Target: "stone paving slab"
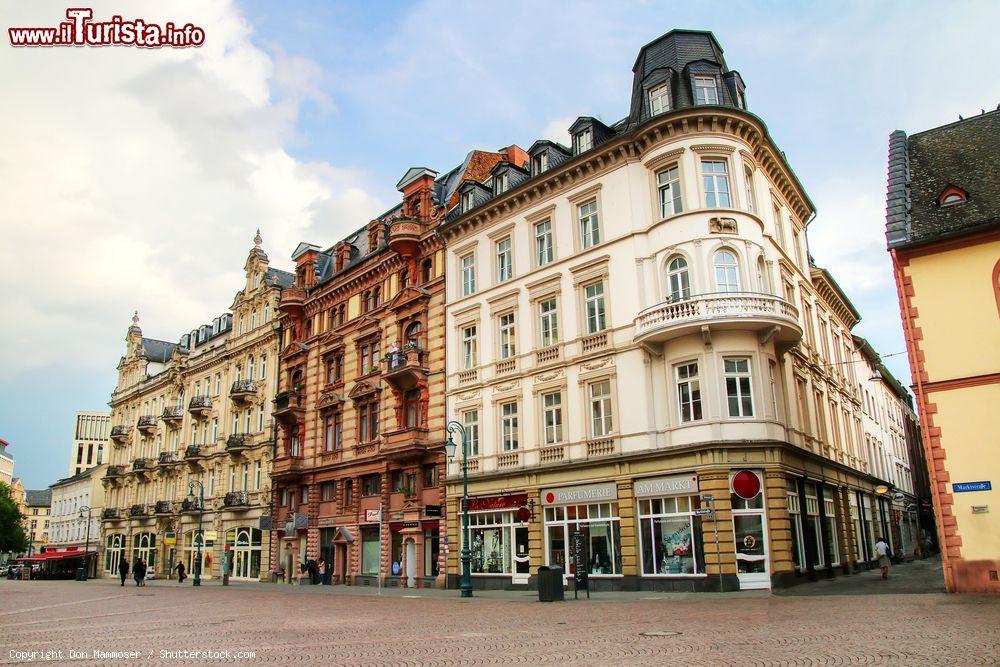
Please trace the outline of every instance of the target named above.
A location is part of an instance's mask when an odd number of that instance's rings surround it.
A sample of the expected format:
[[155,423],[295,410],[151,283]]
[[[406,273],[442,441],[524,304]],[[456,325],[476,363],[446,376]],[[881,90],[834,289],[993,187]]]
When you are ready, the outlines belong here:
[[[201,664],[222,662],[342,665],[469,665],[473,664],[690,665],[961,665],[996,664],[1000,655],[1000,599],[936,594],[793,597],[771,596],[663,595],[542,603],[523,597],[458,599],[454,594],[417,597],[338,594],[290,594],[286,587],[271,585],[204,586],[197,588],[162,582],[142,588],[122,588],[107,581],[0,581],[0,664],[21,664],[9,651],[64,651],[63,657],[46,664],[104,665],[164,663]],[[137,657],[118,660],[94,655],[93,651],[137,651]],[[216,651],[188,658],[161,657],[160,651]],[[87,659],[69,661],[69,650],[80,651]],[[237,656],[236,651],[253,652],[253,658]]]

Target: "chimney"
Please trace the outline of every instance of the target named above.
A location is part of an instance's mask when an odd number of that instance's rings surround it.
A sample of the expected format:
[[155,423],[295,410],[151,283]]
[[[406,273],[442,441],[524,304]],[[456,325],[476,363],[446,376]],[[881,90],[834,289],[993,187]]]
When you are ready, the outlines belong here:
[[530,160],[530,157],[526,151],[516,145],[511,145],[511,146],[504,148],[499,151],[504,158],[504,160],[519,167],[527,168]]

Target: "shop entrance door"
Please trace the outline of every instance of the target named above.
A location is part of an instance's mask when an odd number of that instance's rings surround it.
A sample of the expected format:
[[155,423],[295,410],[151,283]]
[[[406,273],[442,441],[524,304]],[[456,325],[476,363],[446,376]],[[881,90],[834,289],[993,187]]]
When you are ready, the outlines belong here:
[[514,551],[512,557],[513,563],[512,584],[527,584],[530,574],[528,546],[528,530],[527,526],[514,526]]
[[733,519],[734,524],[736,559],[738,577],[741,590],[770,588],[770,581],[767,548],[767,540],[764,513],[734,514]]

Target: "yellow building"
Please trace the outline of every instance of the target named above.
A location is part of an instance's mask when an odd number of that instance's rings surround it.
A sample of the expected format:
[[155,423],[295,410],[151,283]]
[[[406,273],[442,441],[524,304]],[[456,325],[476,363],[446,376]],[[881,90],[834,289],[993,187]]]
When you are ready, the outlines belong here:
[[22,509],[24,515],[29,538],[29,554],[39,554],[48,543],[51,499],[51,489],[24,490],[24,503]]
[[270,268],[258,234],[245,266],[245,282],[228,312],[180,337],[178,344],[143,337],[136,316],[126,336],[127,350],[118,367],[119,380],[110,402],[112,415],[110,458],[104,480],[107,490],[102,520],[103,570],[112,576],[123,557],[133,564],[139,556],[147,562],[149,575],[166,578],[179,560],[194,575],[199,545],[203,554],[203,577],[220,576],[224,554],[229,554],[228,571],[236,579],[266,578],[269,568],[270,471],[274,436],[271,401],[277,390],[279,328],[275,316],[281,289],[293,283],[293,275]]
[[1000,591],[1000,464],[1000,450],[996,446],[996,411],[1000,401],[1000,189],[1000,112],[995,111],[909,136],[898,130],[890,136],[887,206],[887,240],[893,263],[918,408],[921,417],[947,588],[957,592]]

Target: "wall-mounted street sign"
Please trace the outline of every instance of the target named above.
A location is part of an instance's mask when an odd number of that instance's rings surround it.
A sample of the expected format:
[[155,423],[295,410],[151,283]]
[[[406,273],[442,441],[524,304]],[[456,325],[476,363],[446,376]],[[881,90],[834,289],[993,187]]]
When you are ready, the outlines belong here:
[[172,545],[176,543],[176,534],[173,532],[166,532],[164,536],[164,543],[167,545]]
[[992,490],[991,481],[978,481],[976,482],[965,482],[953,483],[953,491],[957,493],[960,492],[988,491]]
[[713,511],[712,508],[698,508],[693,510],[692,514],[696,516],[707,516],[712,515]]
[[371,522],[380,522],[380,511],[377,509],[365,509],[365,521],[370,523]]

